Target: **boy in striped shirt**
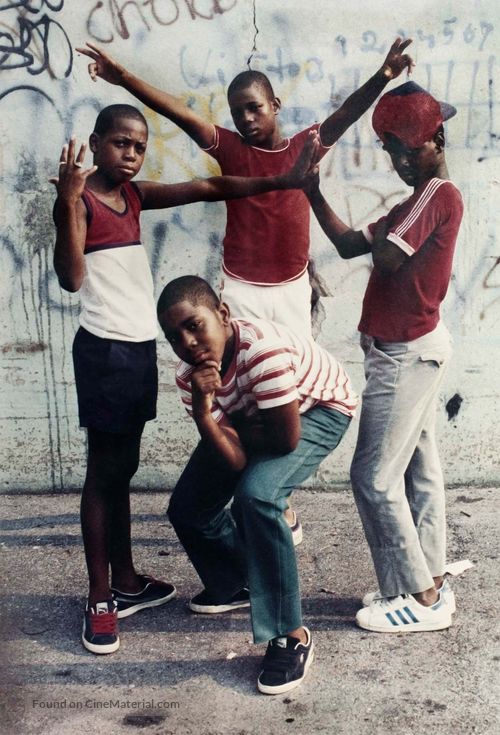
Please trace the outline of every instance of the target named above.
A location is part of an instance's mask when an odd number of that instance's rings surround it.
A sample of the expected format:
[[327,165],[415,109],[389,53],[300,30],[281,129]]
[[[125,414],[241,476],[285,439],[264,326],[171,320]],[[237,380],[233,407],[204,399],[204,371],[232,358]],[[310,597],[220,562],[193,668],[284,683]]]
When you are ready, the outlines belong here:
[[384,95],[375,108],[372,124],[401,179],[415,191],[363,231],[353,231],[335,215],[315,185],[308,193],[314,211],[322,227],[344,259],[371,253],[374,265],[366,290],[359,327],[365,358],[366,385],[363,397],[358,440],[351,468],[352,486],[378,576],[379,590],[362,598],[365,606],[357,612],[356,621],[360,627],[377,632],[411,632],[444,629],[451,625],[455,604],[453,592],[443,579],[445,563],[445,527],[444,486],[435,438],[435,420],[437,397],[451,352],[450,336],[440,318],[440,306],[449,285],[455,244],[463,212],[462,195],[449,179],[446,163],[443,122],[456,113],[455,107],[439,102],[418,85],[410,81]]
[[[219,299],[207,282],[196,276],[184,276],[171,281],[162,292],[157,307],[159,322],[180,362],[175,376],[184,406],[195,421],[201,438],[174,491],[167,513],[205,588],[188,603],[193,612],[217,613],[251,605],[254,642],[269,642],[257,686],[262,693],[281,694],[301,684],[312,659],[313,643],[309,630],[303,626],[296,559],[291,530],[282,514],[291,491],[315,471],[323,459],[335,449],[348,427],[358,401],[346,373],[337,360],[308,337],[293,334],[286,327],[262,320],[231,319],[228,307]],[[233,499],[231,514],[225,507]]]

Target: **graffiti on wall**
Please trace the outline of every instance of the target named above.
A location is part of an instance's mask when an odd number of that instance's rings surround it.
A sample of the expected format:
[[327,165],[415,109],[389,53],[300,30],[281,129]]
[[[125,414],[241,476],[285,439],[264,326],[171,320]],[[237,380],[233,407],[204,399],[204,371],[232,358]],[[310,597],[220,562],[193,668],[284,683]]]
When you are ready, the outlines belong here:
[[[268,52],[254,53],[253,66],[264,71],[278,88],[280,96],[292,103],[283,107],[280,116],[284,131],[292,133],[329,114],[359,82],[363,72],[356,66],[343,67],[342,76],[327,71],[325,60],[313,54],[298,60],[289,48],[278,47]],[[225,96],[226,73],[215,51],[209,51],[201,58],[185,45],[180,51],[179,72],[186,86],[185,101],[215,123],[230,124]],[[15,93],[22,93],[22,103],[33,120],[37,120],[37,112],[47,106],[51,107],[61,123],[61,138],[66,140],[73,131],[75,115],[83,108],[99,109],[96,100],[86,95],[79,95],[68,85],[56,80],[48,93],[46,85],[17,84],[0,91],[0,104],[13,101]],[[372,189],[364,184],[365,173],[376,179],[380,153],[374,150],[371,142],[363,146],[355,125],[352,137],[340,140],[335,155],[328,158],[323,168],[323,176],[326,180],[334,175],[357,187],[358,192]],[[488,78],[488,108],[493,106],[493,82],[496,60],[493,55],[471,64],[449,61],[447,65],[448,88],[452,99],[454,86],[464,88],[464,71],[469,77],[469,101],[460,103],[462,113],[472,115],[478,88]],[[33,33],[18,34],[17,44],[4,42],[1,48],[5,54],[0,59],[4,69],[23,69],[31,75],[50,69],[48,34],[39,32],[38,41],[44,41],[43,51],[35,67],[35,52],[27,50],[34,41]],[[486,21],[479,21],[475,26],[459,24],[457,17],[444,20],[442,29],[429,38],[417,33],[431,48],[438,43],[449,44],[459,35],[464,44],[477,44],[477,51],[486,51],[494,25]],[[177,155],[178,136],[184,135],[177,129],[165,136],[150,117],[152,124],[150,146],[156,161],[145,174],[154,178],[158,170],[174,161],[186,176],[196,175],[199,171]],[[59,29],[70,52],[68,37],[62,25],[47,13],[55,15],[62,9],[64,0],[11,0],[0,5],[0,11],[19,8],[18,22],[43,23],[45,28],[53,24]],[[466,150],[477,149],[480,162],[498,154],[498,139],[493,115],[487,115],[488,129],[476,137],[472,125],[465,126],[465,138],[457,145]],[[176,0],[174,17],[178,18],[182,8],[192,20],[199,18],[211,20],[235,7],[235,0],[224,3],[213,0],[202,5],[191,0]],[[368,30],[353,38],[343,38],[339,46],[343,55],[373,51],[384,57],[388,43],[380,43],[375,33]],[[158,15],[159,11],[153,2],[118,3],[114,0],[95,4],[93,13],[97,8],[116,24],[124,21],[125,5]],[[292,104],[306,86],[316,87],[327,78],[329,95],[314,106]],[[157,235],[168,227],[185,231],[189,227],[188,219],[177,213],[171,213],[154,228]],[[373,212],[380,211],[391,196],[381,192],[374,200]],[[62,309],[60,296],[51,289],[49,301],[50,308]],[[161,240],[156,236],[153,257],[156,262],[162,262]],[[18,266],[23,259],[11,244],[8,249]],[[482,274],[483,288],[491,288],[491,276]],[[200,153],[193,145],[189,151],[192,158],[200,159]],[[214,170],[207,156],[207,173],[212,174]],[[429,84],[432,88],[432,69],[429,67]],[[164,21],[166,26],[165,5],[162,4]],[[221,234],[212,232],[211,241]]]
[[[76,325],[77,301],[62,293],[52,268],[53,229],[50,212],[54,194],[45,183],[57,159],[47,160],[47,145],[38,152],[20,144],[12,180],[17,216],[2,220],[2,267],[10,275],[4,297],[18,330],[3,353],[12,363],[22,355],[41,360],[41,379],[45,385],[53,487],[63,486],[61,445],[71,436],[66,399],[66,384],[72,401],[71,359],[63,350],[61,359],[54,360],[54,345],[63,342]],[[73,132],[83,113],[90,119],[101,106],[95,97],[71,84],[69,77],[75,64],[68,33],[61,20],[64,0],[0,0],[0,69],[3,73],[0,91],[0,116],[12,108],[22,112],[34,140],[41,120],[50,119],[51,141],[64,141]],[[252,67],[267,73],[284,103],[279,119],[287,136],[332,112],[367,76],[367,61],[384,57],[388,42],[370,29],[333,39],[332,58],[295,50],[293,43],[253,51]],[[445,78],[448,97],[456,103],[464,123],[452,146],[480,165],[499,155],[500,132],[496,126],[498,66],[492,49],[494,24],[480,18],[474,25],[451,16],[432,34],[411,30],[411,34],[429,49],[461,45],[474,52],[473,58],[461,59],[458,53],[433,66],[424,61],[429,87]],[[362,120],[343,137],[321,167],[327,193],[339,181],[340,199],[354,228],[362,224],[357,204],[363,200],[362,217],[364,221],[390,207],[403,194],[396,178],[389,181],[383,152],[375,147],[368,121]],[[92,0],[83,16],[90,37],[103,44],[120,38],[134,45],[159,26],[167,35],[176,23],[210,23],[238,6],[237,0]],[[194,254],[197,271],[213,280],[218,269],[224,216],[213,219],[212,204],[200,204],[196,210],[180,208],[157,214],[145,230],[149,241],[152,266],[157,286],[165,278],[165,263],[172,263],[172,242],[181,247],[202,240],[202,248]],[[222,41],[235,42],[220,35],[219,46],[201,50],[188,44],[181,47],[175,77],[185,85],[185,102],[208,119],[227,126],[230,122],[225,92],[232,73]],[[498,213],[492,206],[482,242],[474,242],[474,266],[452,281],[448,298],[463,311],[467,293],[484,293],[472,320],[493,321],[500,305]],[[171,126],[166,133],[155,115],[146,111],[150,129],[149,155],[143,170],[146,178],[158,178],[164,170],[169,180],[214,174],[213,161],[187,142],[184,133]],[[315,256],[316,267],[332,294],[358,292],[371,267],[368,259],[340,268],[331,247],[322,247]],[[468,191],[470,181],[456,182]],[[400,28],[399,35],[408,36],[410,32]]]
[[[47,71],[53,79],[67,78],[72,70],[73,53],[70,41],[64,28],[55,16],[63,8],[64,0],[10,0],[0,2],[0,11],[4,13],[0,18],[0,71],[23,69],[30,75],[35,76]],[[8,21],[7,11],[17,9],[17,16],[13,23]]]
[[212,20],[236,7],[237,0],[210,0],[203,2],[195,0],[97,0],[89,12],[86,23],[87,33],[94,41],[101,43],[110,43],[117,37],[128,39],[136,33],[151,31],[154,26],[168,27],[183,19],[185,15],[192,20]]

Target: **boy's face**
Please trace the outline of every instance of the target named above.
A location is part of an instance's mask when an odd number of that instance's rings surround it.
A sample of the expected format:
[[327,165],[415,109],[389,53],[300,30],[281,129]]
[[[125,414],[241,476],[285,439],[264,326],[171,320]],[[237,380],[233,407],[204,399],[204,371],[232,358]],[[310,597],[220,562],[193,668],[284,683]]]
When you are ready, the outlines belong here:
[[98,173],[102,174],[115,183],[123,183],[133,178],[141,169],[146,151],[148,136],[148,131],[143,122],[134,118],[118,118],[113,128],[102,135],[94,133],[90,136],[90,147],[94,155],[94,164],[98,166]]
[[185,300],[172,305],[159,316],[159,321],[166,337],[177,356],[186,363],[193,365],[198,365],[208,360],[214,360],[221,365],[227,345],[232,335],[232,331],[229,321],[229,311],[225,304],[221,304],[216,310],[202,304],[195,305]]
[[383,148],[389,155],[395,170],[402,180],[409,186],[416,187],[435,176],[439,166],[442,161],[442,148],[433,140],[426,142],[423,146],[416,148],[409,148],[396,136],[387,134]]
[[259,84],[254,83],[249,86],[233,92],[228,99],[231,114],[235,125],[238,131],[249,144],[257,146],[271,143],[277,128],[276,123],[276,117],[281,106],[278,98],[270,99],[264,90]]

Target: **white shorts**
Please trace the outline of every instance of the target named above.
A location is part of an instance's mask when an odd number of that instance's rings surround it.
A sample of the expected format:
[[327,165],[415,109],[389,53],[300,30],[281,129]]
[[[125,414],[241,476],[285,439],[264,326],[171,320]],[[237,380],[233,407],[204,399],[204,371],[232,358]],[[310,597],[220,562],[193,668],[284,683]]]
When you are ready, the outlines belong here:
[[232,318],[257,318],[275,322],[285,326],[295,333],[306,336],[311,336],[312,332],[311,319],[311,288],[307,270],[297,279],[283,284],[266,286],[250,284],[231,277],[224,273],[221,282],[221,299],[229,306]]

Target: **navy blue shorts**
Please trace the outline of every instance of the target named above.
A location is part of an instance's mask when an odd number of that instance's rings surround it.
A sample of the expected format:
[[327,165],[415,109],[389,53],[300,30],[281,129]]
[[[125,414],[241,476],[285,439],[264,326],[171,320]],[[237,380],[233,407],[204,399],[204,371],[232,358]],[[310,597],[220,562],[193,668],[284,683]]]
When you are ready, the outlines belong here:
[[158,389],[158,378],[155,340],[137,343],[97,337],[80,326],[73,343],[73,356],[80,422],[80,426],[113,433],[126,433],[140,429],[145,422],[156,417],[156,405]]

